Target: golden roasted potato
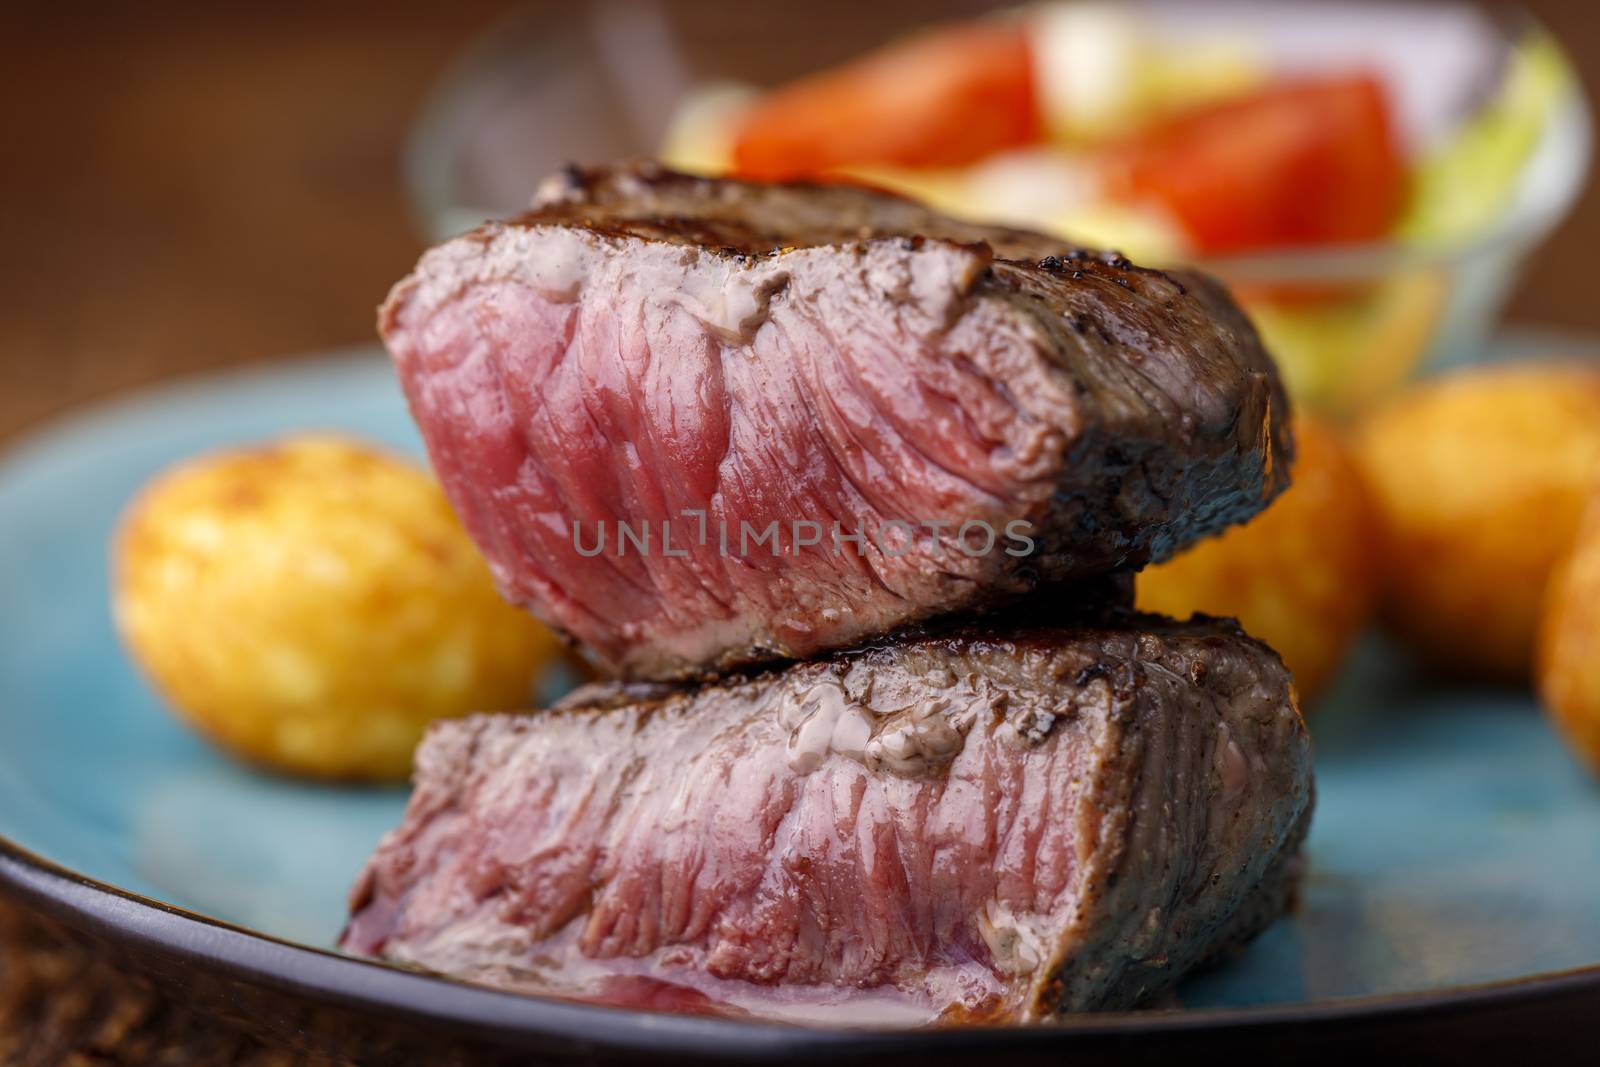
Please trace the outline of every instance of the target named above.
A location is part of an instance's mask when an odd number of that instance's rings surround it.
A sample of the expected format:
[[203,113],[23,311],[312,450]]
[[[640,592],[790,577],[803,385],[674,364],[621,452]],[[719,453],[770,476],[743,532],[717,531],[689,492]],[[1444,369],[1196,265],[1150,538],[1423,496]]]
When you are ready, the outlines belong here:
[[1574,538],[1587,497],[1600,474],[1600,365],[1532,362],[1466,370],[1419,384],[1367,417],[1355,437],[1356,455],[1378,511],[1385,542],[1382,613],[1389,628],[1435,665],[1460,676],[1519,682],[1528,679],[1541,600],[1552,567]]
[[437,484],[421,468],[349,440],[304,435],[254,450],[218,453],[183,464],[152,481],[124,515],[114,547],[114,615],[130,652],[183,717],[232,751],[261,764],[316,777],[385,780],[405,776],[422,730],[434,718],[525,705],[535,676],[560,648],[546,628],[501,600],[482,559],[461,528]]
[[1302,413],[1295,422],[1296,455],[1291,486],[1258,517],[1211,540],[1200,543],[1170,561],[1147,568],[1137,578],[1137,604],[1142,609],[1183,617],[1195,612],[1237,617],[1247,632],[1275,647],[1291,670],[1304,705],[1309,705],[1332,679],[1349,646],[1369,621],[1376,599],[1377,557],[1373,522],[1358,473],[1333,427]]
[[1600,492],[1596,493],[1571,551],[1552,576],[1544,602],[1539,631],[1536,677],[1537,687],[1549,715],[1575,752],[1595,773],[1600,774]]

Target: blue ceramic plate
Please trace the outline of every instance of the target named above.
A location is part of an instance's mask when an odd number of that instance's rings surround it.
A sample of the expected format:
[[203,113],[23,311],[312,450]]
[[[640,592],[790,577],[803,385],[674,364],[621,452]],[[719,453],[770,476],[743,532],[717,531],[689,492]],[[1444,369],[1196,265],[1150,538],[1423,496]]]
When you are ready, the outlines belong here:
[[[0,878],[112,947],[223,971],[241,989],[265,983],[287,994],[440,1024],[500,1027],[496,1041],[524,1034],[584,1036],[584,1054],[694,1038],[698,1052],[815,1053],[825,1031],[794,1031],[714,1020],[679,1020],[499,995],[323,954],[340,931],[347,887],[382,832],[401,818],[405,791],[313,786],[254,773],[220,755],[169,716],[119,648],[108,613],[106,547],[116,516],[143,481],[169,463],[207,449],[315,427],[352,431],[412,452],[420,448],[385,359],[374,349],[174,386],[98,409],[38,435],[0,462],[0,831]],[[1055,1046],[1094,1034],[1247,1027],[1294,1020],[1426,1015],[1448,1005],[1534,1002],[1578,991],[1600,1004],[1600,791],[1566,755],[1526,693],[1432,688],[1376,645],[1364,649],[1314,723],[1318,793],[1303,906],[1229,966],[1189,981],[1180,991],[1184,1012],[1125,1016],[1041,1031]]]

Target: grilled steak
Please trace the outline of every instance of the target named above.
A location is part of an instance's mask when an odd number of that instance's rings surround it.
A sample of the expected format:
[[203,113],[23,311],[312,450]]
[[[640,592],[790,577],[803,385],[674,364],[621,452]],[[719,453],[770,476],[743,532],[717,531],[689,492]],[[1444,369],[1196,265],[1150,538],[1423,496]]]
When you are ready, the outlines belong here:
[[1251,328],[1219,286],[1198,274],[1152,272],[1036,234],[955,222],[889,195],[845,187],[770,186],[701,179],[645,168],[575,171],[547,185],[530,214],[482,228],[430,251],[384,304],[379,323],[440,478],[507,595],[587,645],[601,664],[632,677],[667,678],[846,646],[895,627],[1017,598],[1040,586],[1143,564],[1259,511],[1287,482],[1286,406],[1272,366]]
[[435,724],[420,750],[415,793],[403,824],[385,838],[357,884],[343,947],[497,986],[628,1002],[748,1012],[785,1018],[901,1022],[1041,1019],[1063,1012],[1132,1006],[1220,948],[1247,938],[1283,911],[1311,796],[1308,741],[1279,658],[1226,621],[1125,616],[1112,625],[931,632],[696,689],[645,683],[588,692],[543,714],[484,716]]

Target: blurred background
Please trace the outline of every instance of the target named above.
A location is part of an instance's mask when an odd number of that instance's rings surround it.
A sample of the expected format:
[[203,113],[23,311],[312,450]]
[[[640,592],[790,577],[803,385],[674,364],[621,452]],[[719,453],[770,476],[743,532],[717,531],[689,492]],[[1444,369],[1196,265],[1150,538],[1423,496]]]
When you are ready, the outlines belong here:
[[[0,74],[5,110],[0,214],[11,252],[3,262],[5,300],[0,303],[0,441],[75,403],[156,379],[217,365],[285,358],[320,347],[373,340],[372,309],[426,243],[425,225],[409,202],[402,166],[404,148],[425,101],[455,56],[514,7],[495,0],[460,0],[449,5],[171,4],[155,8],[48,3],[12,3],[0,17],[6,56]],[[844,58],[912,23],[971,10],[974,4],[897,2],[788,5],[681,0],[663,6],[667,19],[720,73],[771,81]],[[1591,173],[1573,212],[1534,258],[1509,299],[1509,319],[1582,330],[1600,327],[1600,302],[1592,298],[1592,250],[1600,236],[1600,197]],[[1534,0],[1524,5],[1553,32],[1586,82],[1600,73],[1600,8],[1583,0]],[[758,52],[746,46],[752,36],[782,42],[781,52]],[[544,14],[571,19],[574,5],[550,5]]]

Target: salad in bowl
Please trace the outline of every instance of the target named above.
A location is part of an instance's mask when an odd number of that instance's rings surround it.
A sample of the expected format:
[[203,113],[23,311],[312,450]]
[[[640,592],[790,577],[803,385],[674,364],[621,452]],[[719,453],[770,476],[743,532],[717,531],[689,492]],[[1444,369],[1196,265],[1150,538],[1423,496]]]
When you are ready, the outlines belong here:
[[[731,82],[702,83],[683,97],[660,144],[663,161],[689,171],[773,180],[860,182],[912,195],[950,214],[1026,226],[1156,263],[1200,263],[1229,282],[1267,340],[1297,397],[1315,405],[1347,410],[1380,395],[1432,356],[1469,355],[1505,293],[1518,258],[1557,219],[1574,195],[1587,155],[1587,127],[1571,70],[1556,41],[1532,23],[1497,24],[1473,8],[1232,3],[1131,5],[1059,0],[912,31],[847,61],[769,89]],[[1355,51],[1351,21],[1368,23]],[[1392,23],[1387,34],[1373,34],[1373,20]]]

